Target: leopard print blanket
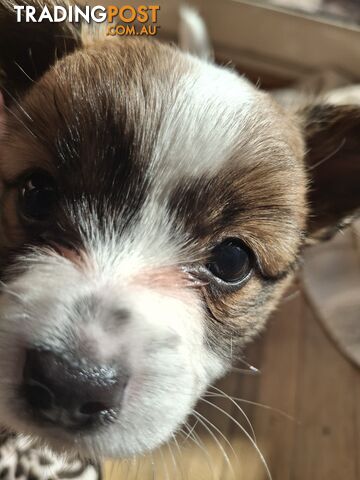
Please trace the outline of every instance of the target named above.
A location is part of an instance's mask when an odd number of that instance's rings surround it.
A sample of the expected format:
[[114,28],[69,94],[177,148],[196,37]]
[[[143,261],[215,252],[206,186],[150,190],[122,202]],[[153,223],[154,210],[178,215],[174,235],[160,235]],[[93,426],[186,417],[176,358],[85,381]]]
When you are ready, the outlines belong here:
[[63,479],[90,480],[101,480],[101,472],[98,466],[78,459],[72,460],[65,459],[46,449],[37,449],[29,446],[28,442],[23,439],[16,437],[10,437],[0,441],[0,480],[59,480]]

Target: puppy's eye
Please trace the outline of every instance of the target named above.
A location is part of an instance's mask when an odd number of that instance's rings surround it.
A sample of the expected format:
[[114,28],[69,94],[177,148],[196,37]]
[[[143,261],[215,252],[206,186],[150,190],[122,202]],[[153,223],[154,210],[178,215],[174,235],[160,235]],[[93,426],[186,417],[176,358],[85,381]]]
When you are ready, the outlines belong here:
[[54,180],[48,173],[41,171],[37,171],[26,177],[20,188],[20,204],[21,212],[26,218],[39,221],[43,221],[47,219],[52,212],[57,196],[56,188]]
[[210,261],[207,265],[207,268],[214,276],[227,283],[238,283],[247,279],[252,271],[253,263],[253,256],[249,249],[240,241],[236,239],[227,239],[213,249]]

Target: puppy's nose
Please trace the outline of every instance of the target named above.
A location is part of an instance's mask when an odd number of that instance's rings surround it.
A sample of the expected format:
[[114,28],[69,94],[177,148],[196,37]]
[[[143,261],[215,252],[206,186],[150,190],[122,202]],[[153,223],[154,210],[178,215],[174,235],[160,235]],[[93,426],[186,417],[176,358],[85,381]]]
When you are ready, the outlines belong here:
[[77,429],[92,426],[102,418],[113,418],[116,412],[120,408],[123,395],[128,379],[127,375],[121,374],[112,367],[95,367],[81,364],[58,356],[49,351],[35,350],[28,350],[23,373],[23,390],[25,398],[35,417],[43,421],[47,421],[69,429]]

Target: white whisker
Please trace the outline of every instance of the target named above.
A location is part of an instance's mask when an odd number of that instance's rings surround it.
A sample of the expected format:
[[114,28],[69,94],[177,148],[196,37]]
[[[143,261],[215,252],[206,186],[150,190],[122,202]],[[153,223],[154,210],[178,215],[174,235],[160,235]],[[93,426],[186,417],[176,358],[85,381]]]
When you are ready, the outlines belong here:
[[6,93],[17,106],[27,117],[30,121],[33,121],[32,117],[26,111],[16,98],[3,86],[2,85],[2,90]]
[[162,448],[160,448],[159,451],[160,456],[161,456],[163,468],[164,468],[164,472],[167,480],[170,480],[169,473],[167,465]]
[[14,63],[27,78],[33,83],[35,82],[34,79],[32,79],[20,65],[15,61],[14,62]]
[[[191,428],[192,429],[189,429],[188,437],[185,438],[184,442],[186,442],[186,441],[191,435],[195,429],[198,423],[198,419],[197,418],[194,424]],[[186,426],[188,428],[189,428],[187,424]]]
[[219,392],[219,397],[222,397],[227,399],[231,401],[233,404],[243,416],[245,419],[250,429],[253,438],[256,443],[257,439],[256,441],[256,435],[253,427],[249,418],[241,407],[228,395],[224,392],[218,388],[214,386],[210,386],[211,389],[212,387],[215,391]]
[[150,454],[151,458],[152,472],[152,480],[155,480],[156,476],[156,466],[154,458],[152,451]]
[[343,138],[339,146],[332,152],[327,156],[309,168],[309,171],[312,171],[320,166],[329,160],[337,154],[342,148],[345,144],[346,142],[346,138]]
[[[262,372],[259,369],[253,366],[248,362],[244,359],[240,357],[236,360],[241,363],[247,367],[252,373],[256,374],[260,374]],[[235,370],[236,372],[236,369]]]
[[5,105],[4,106],[5,110],[16,118],[30,134],[35,138],[36,138],[36,136],[29,127],[25,124],[23,120],[16,115],[14,111],[9,108]]
[[259,375],[261,372],[254,367],[251,369],[243,369],[236,367],[232,367],[230,371],[232,372],[241,374],[246,375],[251,375],[256,376],[254,375]]
[[170,442],[167,443],[167,448],[168,448],[172,463],[173,467],[174,475],[175,473],[175,478],[177,478],[177,474],[178,466],[177,462],[175,458],[173,450],[171,446]]
[[223,439],[227,442],[227,444],[231,446],[230,443],[222,432],[208,420],[198,412],[194,410],[193,414],[199,419],[199,421],[201,424],[207,431],[213,439],[220,450],[226,462],[230,469],[232,468],[230,460],[228,454],[227,454],[225,449],[219,440],[209,426],[213,427],[215,431],[221,435]]
[[268,476],[269,480],[272,480],[272,477],[271,473],[264,456],[259,448],[257,444],[251,436],[241,424],[232,416],[223,409],[217,405],[212,403],[204,398],[201,400],[213,407],[222,413],[235,423],[240,429],[248,439],[256,450],[262,462]]
[[[278,414],[288,420],[299,423],[294,417],[287,413],[279,409],[263,404],[253,401],[241,398],[233,397],[231,397],[232,400],[236,402],[240,402],[246,404],[259,407],[260,408],[271,411],[272,412]],[[216,397],[216,394],[211,395],[215,397]]]
[[[200,438],[199,435],[198,436],[194,430],[189,438],[203,454],[206,460],[207,465],[212,475],[212,478],[215,479],[214,466],[211,458],[206,448],[206,447]],[[189,429],[188,425],[185,425],[185,427]]]

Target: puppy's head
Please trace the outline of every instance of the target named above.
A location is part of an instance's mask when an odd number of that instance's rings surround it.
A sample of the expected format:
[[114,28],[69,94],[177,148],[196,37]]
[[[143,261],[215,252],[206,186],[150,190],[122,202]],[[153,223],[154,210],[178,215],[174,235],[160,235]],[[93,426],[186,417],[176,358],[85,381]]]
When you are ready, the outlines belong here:
[[[358,185],[359,111],[353,108],[339,109],[318,105],[295,115],[287,113],[268,96],[231,71],[206,63],[171,47],[143,40],[93,40],[67,24],[15,24],[11,8],[2,1],[0,11],[1,118],[1,204],[0,389],[0,424],[12,430],[30,434],[59,449],[76,450],[85,455],[128,456],[151,449],[168,439],[186,418],[204,389],[229,368],[233,355],[260,330],[290,279],[306,241],[356,211],[360,200]],[[306,163],[310,163],[311,220],[308,221]]]

